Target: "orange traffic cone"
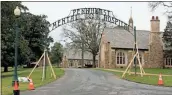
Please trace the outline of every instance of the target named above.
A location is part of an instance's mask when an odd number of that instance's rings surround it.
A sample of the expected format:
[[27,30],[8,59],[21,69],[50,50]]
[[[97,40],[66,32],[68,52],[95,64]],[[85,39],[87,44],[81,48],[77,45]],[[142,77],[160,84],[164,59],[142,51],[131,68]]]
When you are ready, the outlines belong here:
[[14,90],[13,91],[14,95],[20,95],[20,93],[19,86],[17,81],[15,81],[14,84]]
[[14,90],[19,90],[18,86],[17,81],[15,81],[14,86]]
[[29,90],[34,90],[35,88],[34,87],[34,83],[33,85],[32,79],[29,79]]
[[163,82],[161,73],[160,72],[158,83],[158,85],[163,85]]

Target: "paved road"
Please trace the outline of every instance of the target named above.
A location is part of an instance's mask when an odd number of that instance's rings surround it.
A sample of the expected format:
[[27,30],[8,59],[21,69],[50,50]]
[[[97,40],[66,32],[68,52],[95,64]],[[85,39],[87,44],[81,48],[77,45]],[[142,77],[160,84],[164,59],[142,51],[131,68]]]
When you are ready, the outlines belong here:
[[21,95],[172,95],[172,87],[160,87],[148,85],[140,84],[120,79],[116,77],[110,73],[105,72],[101,71],[94,70],[88,69],[80,69],[68,68],[70,69],[66,69],[66,74],[61,78],[56,81],[39,88],[33,91],[26,91],[21,93]]

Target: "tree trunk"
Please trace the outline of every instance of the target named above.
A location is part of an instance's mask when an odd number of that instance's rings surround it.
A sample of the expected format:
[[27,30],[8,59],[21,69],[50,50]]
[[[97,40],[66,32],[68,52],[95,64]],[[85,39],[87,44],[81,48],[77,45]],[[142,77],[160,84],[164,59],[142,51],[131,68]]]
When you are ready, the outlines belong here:
[[163,62],[163,69],[165,69],[165,62]]
[[96,61],[95,63],[96,59],[96,55],[93,55],[93,68],[97,67],[96,66]]
[[165,59],[165,63],[164,60],[163,61],[163,69],[165,69],[165,65],[166,61],[165,56],[163,59]]
[[59,63],[57,61],[57,69],[59,67]]
[[82,64],[81,65],[83,69],[84,63],[84,43],[82,41]]
[[8,65],[6,64],[4,64],[4,72],[8,72]]

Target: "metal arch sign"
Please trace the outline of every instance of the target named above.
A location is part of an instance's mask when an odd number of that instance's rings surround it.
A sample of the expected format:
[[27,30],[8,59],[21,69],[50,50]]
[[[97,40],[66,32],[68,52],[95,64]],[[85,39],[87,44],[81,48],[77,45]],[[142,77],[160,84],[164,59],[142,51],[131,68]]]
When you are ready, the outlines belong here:
[[96,16],[100,17],[97,19],[108,22],[115,24],[119,26],[122,26],[125,30],[129,31],[129,27],[133,28],[132,29],[134,28],[130,26],[126,23],[116,18],[115,17],[113,14],[113,12],[108,10],[97,8],[77,8],[79,9],[75,9],[71,10],[72,14],[73,15],[70,15],[61,19],[60,19],[56,21],[50,25],[50,31],[52,31],[57,28],[65,24],[73,22],[79,20],[82,15],[89,15],[89,16],[82,19],[96,19],[95,15]]
[[[126,23],[116,18],[115,17],[113,14],[113,12],[108,10],[97,8],[80,8],[78,9],[73,9],[72,11],[72,15],[70,15],[61,19],[60,19],[56,21],[50,25],[50,31],[52,31],[60,26],[64,25],[65,24],[73,22],[79,20],[81,15],[91,15],[91,16],[84,18],[85,19],[96,19],[95,16],[92,16],[95,15],[101,16],[103,17],[99,18],[99,20],[101,19],[103,21],[109,22],[115,24],[119,26],[121,26],[126,30],[129,32],[130,32],[130,28],[129,30],[130,27],[134,32],[134,45],[135,55],[137,51],[136,50],[136,29],[135,25],[134,28],[129,25]],[[135,76],[136,74],[136,56],[134,57],[135,71]]]

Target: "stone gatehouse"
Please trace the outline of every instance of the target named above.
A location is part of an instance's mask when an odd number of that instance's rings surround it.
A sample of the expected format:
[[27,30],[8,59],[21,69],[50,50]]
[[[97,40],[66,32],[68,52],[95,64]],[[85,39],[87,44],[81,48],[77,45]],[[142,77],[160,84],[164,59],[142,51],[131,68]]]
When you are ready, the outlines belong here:
[[[109,68],[122,67],[126,67],[130,62],[133,57],[134,53],[133,49],[134,47],[134,38],[132,34],[133,34],[133,30],[132,32],[129,32],[125,30],[121,27],[117,27],[113,28],[106,28],[102,34],[102,37],[99,52],[99,62],[98,67],[103,68]],[[165,50],[165,44],[164,46],[162,35],[163,37],[163,32],[160,32],[160,21],[158,17],[159,16],[152,16],[150,23],[151,29],[149,30],[137,30],[136,33],[137,42],[141,63],[143,67],[148,68],[161,68],[164,66],[163,65],[167,67],[172,67],[172,58],[163,58],[163,50]],[[133,26],[133,20],[131,16],[129,20],[129,25],[132,26]]]

